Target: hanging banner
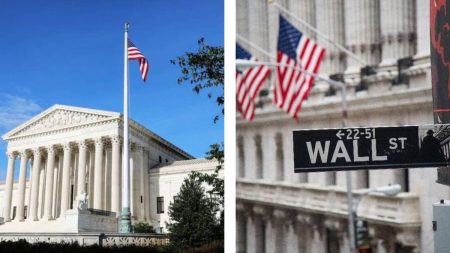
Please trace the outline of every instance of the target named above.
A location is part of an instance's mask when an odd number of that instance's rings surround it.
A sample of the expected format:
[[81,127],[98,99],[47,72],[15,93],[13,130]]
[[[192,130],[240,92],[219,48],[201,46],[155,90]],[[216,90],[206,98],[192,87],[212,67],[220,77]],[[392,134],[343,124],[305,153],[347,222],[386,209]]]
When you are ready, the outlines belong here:
[[430,0],[430,29],[431,63],[432,83],[434,124],[446,124],[450,123],[450,6],[447,6],[447,0]]
[[427,125],[423,126],[379,127],[307,130],[293,130],[294,165],[296,172],[332,171],[345,170],[402,168],[447,166],[450,156],[450,125]]

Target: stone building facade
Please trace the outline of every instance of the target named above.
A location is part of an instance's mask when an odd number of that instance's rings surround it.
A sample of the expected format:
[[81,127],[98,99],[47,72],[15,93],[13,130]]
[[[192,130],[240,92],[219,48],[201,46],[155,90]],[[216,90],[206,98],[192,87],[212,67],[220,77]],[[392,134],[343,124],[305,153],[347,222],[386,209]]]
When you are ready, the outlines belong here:
[[[275,56],[278,30],[278,16],[281,12],[273,2],[277,3],[303,19],[333,40],[349,49],[366,64],[359,63],[290,16],[284,15],[298,28],[327,50],[318,74],[344,80],[348,89],[348,117],[347,126],[389,126],[433,124],[429,39],[429,0],[423,0],[278,0],[274,1],[256,0],[238,0],[236,9],[238,42],[256,57],[268,61],[272,59],[243,41],[239,41],[239,35],[266,50]],[[273,75],[264,88],[270,92],[268,96],[258,98],[260,102],[253,121],[249,122],[237,117],[237,226],[237,252],[292,252],[325,253],[349,252],[346,187],[345,172],[294,173],[292,138],[292,129],[338,128],[342,126],[341,93],[325,82],[316,81],[308,99],[304,104],[297,122],[272,104],[272,91],[274,79]],[[379,194],[371,194],[362,198],[357,211],[358,216],[369,223],[369,234],[372,253],[433,252],[432,204],[440,200],[449,198],[449,190],[447,186],[436,184],[437,174],[436,168],[409,169],[352,171],[353,194],[356,199],[367,189],[392,184],[401,184],[403,192],[392,198]],[[377,73],[361,74],[361,68],[371,65]],[[399,59],[410,64],[399,66]]]
[[[110,229],[99,227],[94,224],[76,225],[72,219],[73,211],[79,209],[79,198],[85,194],[86,207],[92,214],[102,214],[93,220],[89,218],[85,220],[94,223],[99,219],[100,224],[115,224],[122,208],[122,145],[123,121],[120,113],[60,105],[55,105],[2,136],[7,143],[8,166],[5,184],[0,184],[0,216],[4,218],[0,228],[0,233],[15,232],[19,233],[28,232],[64,233],[86,231],[117,231],[116,225]],[[130,119],[130,207],[133,222],[146,222],[161,230],[168,220],[167,211],[169,203],[177,193],[182,181],[190,171],[214,171],[217,162],[203,159],[196,159],[171,143]],[[168,189],[160,190],[168,183],[172,186]],[[18,178],[15,182],[14,176],[19,169]],[[104,219],[111,221],[105,223]]]

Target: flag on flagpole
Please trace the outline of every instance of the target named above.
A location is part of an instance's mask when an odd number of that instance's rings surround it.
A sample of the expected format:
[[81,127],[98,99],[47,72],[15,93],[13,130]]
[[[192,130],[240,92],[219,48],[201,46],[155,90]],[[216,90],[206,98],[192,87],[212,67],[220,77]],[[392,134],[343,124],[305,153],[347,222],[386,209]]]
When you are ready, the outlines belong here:
[[[271,71],[270,68],[264,65],[262,65],[255,67],[250,67],[241,72],[237,70],[236,73],[236,99],[237,107],[244,119],[251,121],[254,117],[255,105],[255,100],[264,82],[270,74]],[[238,44],[236,44],[236,59],[244,59],[252,61],[257,61],[250,53],[245,50]]]
[[303,102],[307,98],[315,78],[301,70],[305,70],[316,75],[318,71],[320,64],[325,52],[323,48],[318,45],[288,22],[284,17],[280,15],[279,20],[279,32],[277,50],[277,63],[281,65],[277,67],[276,71],[277,79],[274,91],[274,103],[280,108],[284,110],[293,117],[297,118]]
[[147,60],[143,54],[140,51],[134,44],[131,40],[128,39],[128,60],[137,60],[139,63],[140,70],[143,81],[146,81],[149,68],[149,65]]

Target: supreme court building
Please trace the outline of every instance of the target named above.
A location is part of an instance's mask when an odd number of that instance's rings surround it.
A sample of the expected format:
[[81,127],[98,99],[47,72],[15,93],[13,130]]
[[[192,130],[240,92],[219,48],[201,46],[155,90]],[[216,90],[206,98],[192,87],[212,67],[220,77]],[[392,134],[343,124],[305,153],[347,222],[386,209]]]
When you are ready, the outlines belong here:
[[[0,185],[0,215],[3,219],[0,229],[0,233],[45,232],[65,233],[70,232],[117,232],[117,221],[121,211],[122,183],[122,147],[123,119],[120,113],[60,105],[55,105],[2,136],[7,143],[8,163],[6,181]],[[167,212],[169,204],[177,193],[186,175],[192,171],[214,171],[217,162],[204,159],[197,159],[138,123],[130,119],[130,203],[132,222],[145,222],[151,224],[159,231],[165,232],[165,224],[169,219]],[[17,182],[14,176],[19,169]]]

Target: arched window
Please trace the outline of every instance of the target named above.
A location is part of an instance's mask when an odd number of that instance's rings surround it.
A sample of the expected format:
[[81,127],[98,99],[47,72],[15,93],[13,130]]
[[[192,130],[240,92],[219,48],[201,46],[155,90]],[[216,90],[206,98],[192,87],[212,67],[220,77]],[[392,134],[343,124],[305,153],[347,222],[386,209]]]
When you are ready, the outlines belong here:
[[244,150],[243,137],[241,136],[239,136],[237,140],[237,176],[242,178],[245,177],[245,155]]
[[263,178],[263,156],[261,138],[261,134],[260,136],[259,134],[254,137],[255,144],[256,160],[256,166],[255,176],[258,180],[259,179]]
[[275,153],[276,151],[276,180],[282,181],[283,179],[284,181],[284,160],[283,145],[283,141],[281,133],[277,133],[275,136],[275,140],[276,148]]

